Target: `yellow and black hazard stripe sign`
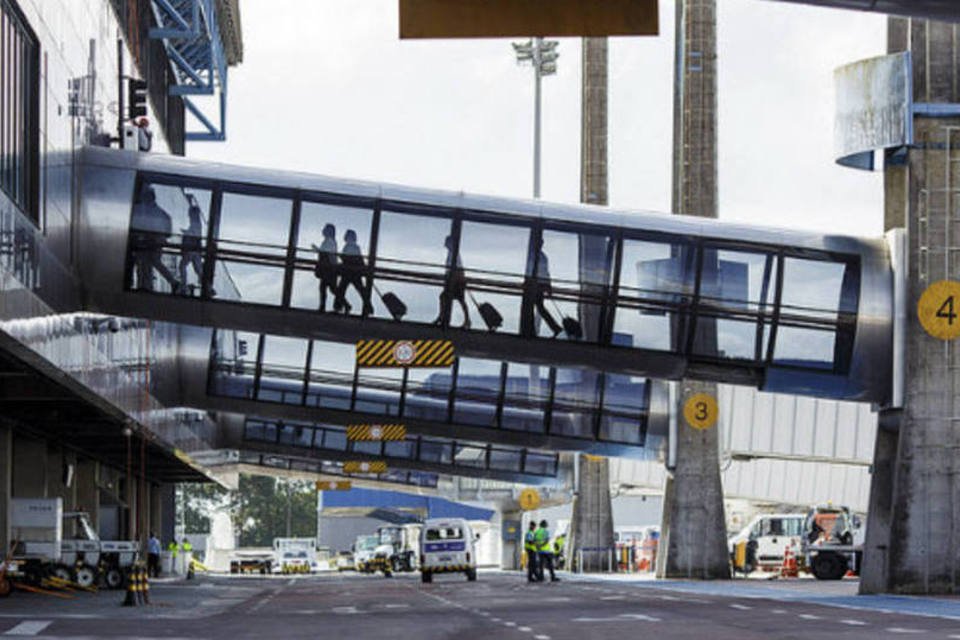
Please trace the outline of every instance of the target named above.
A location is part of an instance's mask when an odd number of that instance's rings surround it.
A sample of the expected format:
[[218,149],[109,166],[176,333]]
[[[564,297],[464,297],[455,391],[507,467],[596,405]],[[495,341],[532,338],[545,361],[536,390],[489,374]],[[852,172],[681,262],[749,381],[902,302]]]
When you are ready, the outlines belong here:
[[384,441],[403,440],[406,435],[406,429],[404,425],[400,424],[362,424],[360,425],[349,425],[347,428],[347,438],[351,441]]
[[387,466],[385,461],[349,461],[343,463],[343,469],[344,473],[356,474],[357,473],[383,473],[387,471]]
[[348,481],[319,480],[321,481],[316,481],[316,490],[321,491],[344,491],[352,489],[352,483]]
[[454,360],[454,346],[450,340],[359,340],[356,345],[356,362],[359,367],[446,367],[453,365]]

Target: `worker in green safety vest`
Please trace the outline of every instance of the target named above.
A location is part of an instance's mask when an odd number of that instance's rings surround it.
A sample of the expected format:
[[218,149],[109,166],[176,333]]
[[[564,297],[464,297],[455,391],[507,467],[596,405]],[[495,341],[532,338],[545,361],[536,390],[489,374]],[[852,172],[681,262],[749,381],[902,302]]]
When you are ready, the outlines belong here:
[[192,544],[185,537],[181,544],[181,549],[183,552],[183,561],[187,579],[192,579],[194,575],[192,559]]
[[564,559],[566,540],[566,532],[556,537],[553,542],[553,552],[554,556],[553,559],[555,568],[559,570],[564,568]]
[[535,539],[535,533],[537,529],[537,524],[534,520],[529,523],[529,528],[524,537],[524,549],[526,553],[527,565],[527,578],[528,582],[536,582],[540,580],[539,573],[539,563],[538,550]]
[[542,519],[534,535],[534,538],[538,553],[539,563],[538,575],[540,580],[544,581],[544,568],[548,569],[553,583],[558,580],[554,572],[553,559],[553,551],[550,539],[550,533],[547,521]]

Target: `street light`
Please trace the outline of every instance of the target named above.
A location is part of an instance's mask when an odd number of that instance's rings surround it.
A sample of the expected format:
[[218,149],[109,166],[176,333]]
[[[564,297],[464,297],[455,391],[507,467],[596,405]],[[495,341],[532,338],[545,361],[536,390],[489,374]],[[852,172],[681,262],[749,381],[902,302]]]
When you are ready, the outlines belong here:
[[559,54],[557,50],[558,41],[544,40],[538,37],[521,43],[511,43],[519,64],[529,63],[533,67],[535,81],[534,142],[534,179],[533,194],[534,198],[540,198],[540,161],[541,95],[541,77],[556,74]]

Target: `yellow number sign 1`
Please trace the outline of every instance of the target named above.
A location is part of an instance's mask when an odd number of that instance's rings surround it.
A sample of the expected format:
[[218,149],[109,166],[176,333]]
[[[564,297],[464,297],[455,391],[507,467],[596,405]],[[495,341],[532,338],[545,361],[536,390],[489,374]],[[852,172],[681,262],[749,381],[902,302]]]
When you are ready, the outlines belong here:
[[686,402],[683,409],[683,414],[685,419],[690,426],[699,430],[704,430],[713,426],[716,422],[719,414],[717,401],[713,396],[703,393],[699,393],[690,397]]
[[960,283],[948,280],[942,280],[933,283],[927,287],[918,301],[917,312],[919,320],[925,331],[933,337],[943,340],[952,340],[960,336]]

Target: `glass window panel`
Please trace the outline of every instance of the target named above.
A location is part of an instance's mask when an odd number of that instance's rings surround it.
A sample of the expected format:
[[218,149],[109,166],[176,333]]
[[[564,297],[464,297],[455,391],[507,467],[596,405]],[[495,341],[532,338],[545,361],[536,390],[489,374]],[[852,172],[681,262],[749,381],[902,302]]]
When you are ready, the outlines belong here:
[[348,443],[346,431],[341,430],[337,430],[325,427],[323,435],[322,448],[343,451],[347,450]]
[[502,421],[502,427],[506,429],[539,433],[544,433],[544,412],[550,391],[549,368],[544,366],[509,363],[507,373]]
[[308,341],[303,339],[269,335],[264,340],[264,355],[262,361],[262,369],[258,399],[266,401],[290,404],[301,404],[303,400],[302,391]]
[[[536,307],[533,319],[533,332],[542,337],[556,336],[571,339],[575,338],[561,331],[564,316],[580,322],[584,340],[594,342],[599,339],[602,304],[612,280],[612,269],[615,245],[611,238],[595,234],[582,234],[545,230],[543,234],[543,245],[539,256],[527,266],[537,286],[531,310]],[[537,304],[541,294],[544,299],[543,304]]]
[[509,450],[492,447],[490,451],[490,468],[496,470],[520,472],[521,468],[521,460],[522,452],[519,450]]
[[550,430],[550,434],[593,439],[599,399],[598,394],[599,374],[588,370],[557,368],[556,385]]
[[[296,268],[291,296],[291,306],[328,311],[341,308],[335,304],[339,286],[343,281],[342,258],[339,254],[348,247],[350,251],[360,250],[362,259],[366,265],[370,242],[373,213],[371,209],[302,201],[298,235],[296,245]],[[349,286],[350,279],[345,293],[351,301],[351,307],[358,312],[362,309],[356,287]]]
[[531,474],[555,476],[557,472],[557,458],[555,454],[527,450],[523,472]]
[[212,365],[211,394],[228,397],[254,399],[254,380],[260,334],[247,332],[221,331],[215,333],[211,358]]
[[[226,192],[222,200],[217,249],[217,270],[226,269],[240,298],[245,302],[274,305],[281,303],[292,204],[291,200]],[[216,297],[221,298],[229,293],[216,290]]]
[[297,425],[285,424],[280,427],[279,442],[281,444],[303,447],[311,447],[313,438],[313,428],[303,425]]
[[355,361],[355,348],[354,344],[319,341],[314,341],[310,367],[310,375],[307,394],[307,405],[333,409],[349,410],[353,385]]
[[783,290],[781,300],[781,317],[785,319],[792,318],[806,318],[830,321],[836,321],[840,303],[844,272],[847,267],[844,263],[786,257],[784,263]]
[[244,435],[246,439],[258,441],[274,442],[276,438],[276,426],[272,423],[256,420],[249,420],[245,425]]
[[[475,310],[473,324],[489,330],[496,330],[506,333],[515,333],[519,332],[523,287],[527,266],[530,230],[526,228],[465,221],[461,229],[460,254],[465,273],[468,293],[473,296]],[[502,317],[502,323],[499,327],[487,325],[475,305],[490,304]]]
[[[393,293],[407,306],[406,320],[428,323],[438,319],[441,294],[448,261],[447,239],[450,233],[451,223],[450,219],[385,211],[381,213],[377,252],[377,284],[382,294]],[[464,322],[462,310],[463,305],[456,304],[452,323],[458,325]],[[375,304],[375,316],[390,319],[390,314],[383,303]]]
[[351,443],[351,450],[356,453],[360,453],[375,456],[380,456],[382,443],[378,441],[356,441]]
[[415,452],[415,440],[410,439],[399,441],[385,441],[384,455],[388,457],[409,459],[413,459]]
[[[202,271],[202,252],[209,213],[210,193],[202,190],[189,190],[176,186],[144,182],[140,186],[132,208],[130,227],[130,263],[133,270],[130,279],[132,287],[137,290],[199,295],[199,284]],[[193,276],[194,290],[180,284],[191,272]]]
[[500,362],[469,358],[460,358],[454,409],[454,423],[495,427],[496,407],[500,385]]
[[778,328],[774,352],[774,364],[807,368],[830,370],[834,368],[834,354],[836,335],[833,331],[810,329],[787,326],[781,324]]
[[452,461],[453,447],[453,443],[423,438],[420,443],[420,453],[419,460],[422,462],[429,462],[443,464],[450,464]]
[[486,449],[480,446],[470,445],[458,444],[456,449],[455,460],[455,464],[462,466],[466,466],[478,468],[482,468],[486,466]]
[[415,368],[409,369],[405,404],[404,417],[417,418],[434,421],[446,422],[450,386],[452,382],[452,368],[448,367],[440,370]]
[[355,411],[395,416],[399,415],[399,407],[402,385],[403,369],[385,369],[361,368],[358,378],[357,397]]
[[643,428],[648,412],[647,399],[646,379],[641,377],[612,374],[607,374],[605,380],[603,403],[603,411],[599,436],[600,440],[633,444],[643,444]]
[[687,245],[624,239],[618,304],[614,324],[614,332],[619,335],[615,344],[637,348],[665,351],[676,351],[682,328],[679,315],[675,310],[692,299],[694,287],[694,251]]

